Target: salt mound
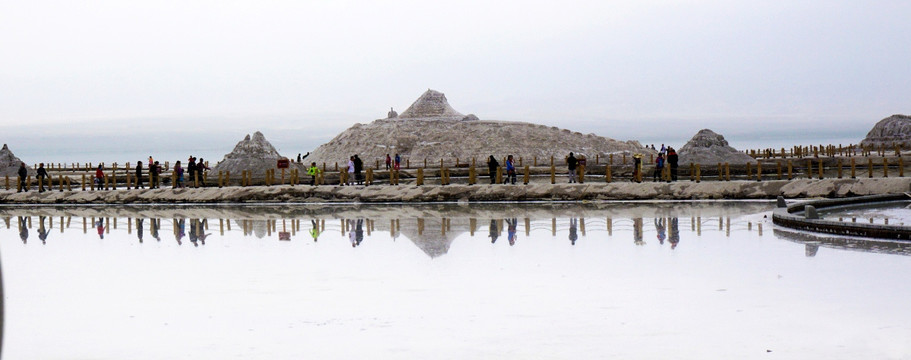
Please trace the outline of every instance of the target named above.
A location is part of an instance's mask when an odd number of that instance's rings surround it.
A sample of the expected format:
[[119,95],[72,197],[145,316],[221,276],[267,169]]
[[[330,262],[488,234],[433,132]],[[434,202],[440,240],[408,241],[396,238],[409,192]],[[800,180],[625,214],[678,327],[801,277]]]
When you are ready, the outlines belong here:
[[[0,176],[17,176],[20,165],[23,162],[10,151],[6,143],[2,145],[4,146],[0,150]],[[36,171],[27,166],[30,175],[35,175]]]
[[[384,161],[386,154],[393,156],[398,153],[404,158],[410,158],[413,167],[418,160],[423,167],[423,158],[437,163],[442,158],[451,162],[458,158],[462,164],[470,163],[472,158],[476,158],[476,166],[484,166],[489,155],[501,158],[509,154],[523,158],[523,164],[531,164],[536,156],[539,164],[548,164],[552,155],[559,165],[570,151],[593,160],[597,154],[603,158],[610,154],[655,153],[635,141],[620,141],[592,134],[585,134],[555,127],[519,122],[480,120],[477,116],[460,114],[451,108],[443,94],[429,89],[410,107],[397,118],[378,119],[368,124],[355,124],[325,144],[312,151],[307,161],[331,164],[335,163],[344,164],[351,155],[358,154],[368,166]],[[422,121],[414,121],[416,116]]]
[[723,136],[708,129],[701,129],[693,138],[677,151],[679,158],[679,164],[683,166],[692,162],[697,164],[714,165],[719,163],[740,164],[744,164],[755,161],[751,156],[745,154],[730,146]]
[[431,118],[440,119],[440,118],[460,120],[466,116],[451,108],[444,94],[434,90],[429,89],[424,93],[407,109],[398,118],[409,119],[422,119]]
[[267,141],[262,133],[257,130],[252,137],[248,134],[242,141],[238,142],[233,151],[225,155],[224,159],[212,168],[213,172],[222,171],[228,171],[239,176],[243,170],[249,170],[253,171],[255,176],[261,175],[265,170],[276,168],[278,159],[282,157],[269,141]]
[[900,145],[905,148],[911,146],[911,116],[897,114],[881,120],[869,131],[866,137],[860,144],[864,146],[874,146],[878,147],[882,145],[889,147],[896,145]]

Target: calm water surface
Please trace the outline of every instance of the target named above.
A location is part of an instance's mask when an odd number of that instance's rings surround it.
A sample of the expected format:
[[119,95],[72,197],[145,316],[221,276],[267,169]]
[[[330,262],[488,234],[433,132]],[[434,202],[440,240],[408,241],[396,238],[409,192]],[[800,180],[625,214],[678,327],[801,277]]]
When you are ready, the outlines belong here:
[[911,280],[911,245],[817,236],[778,228],[770,223],[771,202],[666,203],[427,205],[332,205],[181,207],[0,207],[0,244],[6,312],[3,347],[3,359],[114,359],[487,358],[576,359],[599,358],[770,358],[911,359]]

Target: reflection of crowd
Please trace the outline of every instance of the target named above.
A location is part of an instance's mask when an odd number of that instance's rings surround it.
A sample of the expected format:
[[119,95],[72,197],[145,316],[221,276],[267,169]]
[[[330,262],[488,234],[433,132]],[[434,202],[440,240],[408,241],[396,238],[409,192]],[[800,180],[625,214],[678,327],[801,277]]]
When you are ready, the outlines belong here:
[[[173,218],[171,224],[177,245],[183,245],[186,238],[196,247],[204,245],[211,233],[207,233],[207,219],[193,218]],[[680,243],[679,218],[663,217],[651,218],[659,246],[667,241],[673,251]],[[518,238],[518,219],[514,217],[489,220],[489,237],[493,245],[497,242],[505,227],[509,246],[515,246]],[[347,219],[342,222],[342,233],[354,248],[362,245],[365,238],[365,225],[368,232],[373,228],[373,221],[360,218],[356,219]],[[149,234],[158,241],[160,241],[161,220],[156,218],[136,218],[134,223],[136,228],[136,237],[142,244],[145,233],[145,225],[149,227]],[[584,218],[570,217],[567,231],[570,245],[575,245],[579,239],[579,229],[585,234]],[[45,245],[54,223],[47,215],[39,215],[37,219],[37,236]],[[645,227],[645,218],[631,218],[634,244],[640,246],[647,245],[644,239]],[[114,219],[99,217],[92,219],[92,226],[96,228],[99,239],[104,239],[106,234],[112,231],[109,227]],[[18,216],[19,236],[23,243],[27,243],[33,219],[27,216]],[[310,237],[316,242],[325,229],[325,220],[315,219],[311,219]],[[392,220],[389,234],[394,239],[398,234],[398,220]],[[252,235],[245,226],[244,235]],[[289,240],[290,235],[286,235],[282,240]],[[10,217],[5,219],[10,225]],[[609,222],[608,232],[611,226]]]

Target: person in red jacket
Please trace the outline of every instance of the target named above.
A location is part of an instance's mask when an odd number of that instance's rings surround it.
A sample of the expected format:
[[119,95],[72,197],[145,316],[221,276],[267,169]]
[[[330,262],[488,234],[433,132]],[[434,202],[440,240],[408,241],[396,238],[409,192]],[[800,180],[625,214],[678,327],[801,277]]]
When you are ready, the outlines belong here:
[[96,170],[95,177],[94,182],[95,180],[96,188],[99,189],[103,189],[104,185],[104,178],[105,176],[102,167],[103,166],[99,164]]

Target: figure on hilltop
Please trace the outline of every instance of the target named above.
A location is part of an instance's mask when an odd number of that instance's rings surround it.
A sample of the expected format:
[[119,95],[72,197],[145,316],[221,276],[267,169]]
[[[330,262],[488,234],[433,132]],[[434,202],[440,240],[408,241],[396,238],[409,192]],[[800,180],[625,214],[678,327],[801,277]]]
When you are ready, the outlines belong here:
[[391,107],[389,112],[387,114],[387,118],[392,119],[392,118],[396,118],[398,117],[398,113]]

